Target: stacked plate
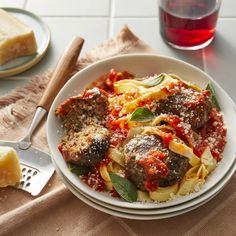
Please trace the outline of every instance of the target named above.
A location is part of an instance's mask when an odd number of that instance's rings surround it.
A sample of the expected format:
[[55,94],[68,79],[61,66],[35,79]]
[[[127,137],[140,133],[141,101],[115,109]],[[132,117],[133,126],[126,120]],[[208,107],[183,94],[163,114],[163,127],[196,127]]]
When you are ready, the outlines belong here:
[[[140,220],[145,220],[160,219],[172,217],[188,212],[206,203],[219,193],[224,187],[228,182],[234,173],[236,169],[236,162],[222,179],[221,181],[208,191],[199,196],[195,195],[192,200],[187,200],[183,203],[180,202],[184,199],[179,199],[175,202],[174,200],[170,207],[168,203],[165,205],[160,206],[158,203],[152,204],[148,204],[142,203],[140,208],[134,204],[133,208],[123,207],[116,204],[109,204],[104,201],[98,200],[96,196],[92,196],[87,194],[83,192],[66,178],[54,162],[57,173],[61,178],[63,182],[71,192],[81,200],[92,207],[106,213],[116,216],[124,218]],[[123,205],[121,201],[119,201],[119,205]],[[95,192],[94,194],[100,194]]]
[[[175,59],[159,56],[147,54],[129,55],[112,58],[96,63],[89,67],[81,71],[77,74],[65,85],[56,98],[49,113],[47,127],[47,131],[48,141],[55,167],[58,174],[67,187],[80,199],[89,205],[97,209],[109,214],[125,218],[145,220],[156,219],[171,217],[190,211],[204,204],[215,196],[223,189],[234,173],[236,168],[235,153],[236,155],[236,140],[234,137],[234,127],[236,127],[236,111],[235,106],[230,98],[219,85],[215,82],[206,74],[200,70],[188,64]],[[127,202],[114,198],[107,194],[94,191],[81,181],[77,176],[70,172],[63,158],[58,150],[57,146],[61,139],[63,132],[60,121],[55,117],[54,112],[57,106],[69,97],[79,93],[94,80],[102,75],[107,73],[112,68],[122,71],[128,71],[140,76],[163,73],[174,73],[203,87],[207,84],[210,79],[215,89],[218,100],[224,117],[224,121],[227,127],[227,143],[223,154],[223,158],[219,163],[216,169],[210,174],[202,188],[197,192],[162,203],[142,203],[138,202],[132,203]]]

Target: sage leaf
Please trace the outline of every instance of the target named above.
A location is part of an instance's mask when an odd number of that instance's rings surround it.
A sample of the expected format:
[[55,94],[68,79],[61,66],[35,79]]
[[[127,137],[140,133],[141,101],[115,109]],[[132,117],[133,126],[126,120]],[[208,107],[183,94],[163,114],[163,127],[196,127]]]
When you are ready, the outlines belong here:
[[68,167],[71,172],[79,176],[87,173],[91,171],[92,169],[91,167],[87,166],[80,166],[75,164],[69,163],[68,162]]
[[213,106],[214,107],[218,109],[219,110],[221,110],[219,103],[217,99],[215,91],[211,83],[212,82],[208,82],[208,83],[205,89],[211,92],[211,98]]
[[130,120],[131,121],[145,122],[148,121],[153,120],[155,117],[154,113],[152,112],[148,109],[144,107],[140,107],[142,108],[137,108],[132,114]]
[[137,189],[135,185],[133,183],[126,179],[120,176],[113,173],[110,173],[109,175],[112,183],[115,189],[120,196],[125,200],[129,202],[133,202],[137,201]]
[[142,83],[144,86],[151,87],[158,85],[164,80],[165,76],[165,74],[159,74],[158,76],[146,79],[142,81]]

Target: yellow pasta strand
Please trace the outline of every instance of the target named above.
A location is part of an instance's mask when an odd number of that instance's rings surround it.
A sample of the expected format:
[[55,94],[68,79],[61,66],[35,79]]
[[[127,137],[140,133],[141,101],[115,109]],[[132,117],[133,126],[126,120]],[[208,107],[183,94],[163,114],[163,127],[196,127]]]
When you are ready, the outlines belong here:
[[124,154],[116,148],[110,148],[109,153],[109,155],[110,159],[122,166],[124,167],[125,163],[124,165]]
[[178,196],[182,196],[187,195],[193,192],[200,190],[201,186],[205,183],[205,180],[203,179],[199,179],[198,177],[195,177],[191,178],[184,178],[181,183],[179,189],[177,193]]
[[153,89],[142,95],[136,99],[132,101],[125,103],[120,113],[122,114],[122,115],[131,113],[132,112],[138,107],[141,101],[142,103],[148,100],[154,100],[158,101],[162,99],[164,99],[168,97],[168,94],[163,91],[160,89],[156,89],[153,91],[152,91]]
[[146,192],[138,190],[137,193],[137,200],[140,202],[152,202],[151,198],[150,197],[148,192]]
[[110,190],[108,191],[112,190],[113,186],[108,172],[107,167],[108,166],[100,166],[100,169],[99,169],[101,176],[103,179],[106,186],[107,190]]
[[100,169],[100,173],[102,177],[104,180],[109,182],[110,181],[111,181],[107,168],[108,167],[103,165],[101,166],[100,167],[99,171]]
[[151,87],[146,86],[141,82],[143,81],[131,80],[122,80],[115,83],[114,86],[115,90],[118,94],[123,93],[129,92],[130,90],[137,91],[138,91],[139,95],[137,98],[126,102],[127,103],[123,103],[124,105],[120,113],[121,114],[128,114],[135,110],[139,105],[140,102],[144,102],[148,100],[153,100],[158,101],[162,99],[164,99],[170,95],[161,89],[171,84],[172,83],[178,83],[178,80],[177,80],[166,74],[165,73],[165,77],[161,84]]
[[161,202],[169,200],[172,196],[176,194],[178,190],[178,183],[176,184],[171,186],[165,187],[159,187],[156,191],[150,192],[149,193],[150,198],[153,200]]
[[198,191],[205,182],[206,179],[210,172],[215,169],[217,163],[213,156],[212,155],[210,150],[208,146],[203,153],[200,160],[201,160],[201,164],[195,166],[188,170],[185,175],[181,183],[178,191],[178,195],[182,195],[180,196],[186,195],[193,192]]
[[198,157],[194,154],[192,149],[183,143],[180,143],[175,141],[171,141],[169,144],[169,149],[174,152],[178,154],[188,158],[189,159],[189,163],[191,166],[195,166],[200,164],[200,158]]
[[212,155],[209,147],[207,147],[204,151],[201,157],[201,161],[202,163],[205,167],[209,173],[213,171],[216,168],[217,162],[213,156]]

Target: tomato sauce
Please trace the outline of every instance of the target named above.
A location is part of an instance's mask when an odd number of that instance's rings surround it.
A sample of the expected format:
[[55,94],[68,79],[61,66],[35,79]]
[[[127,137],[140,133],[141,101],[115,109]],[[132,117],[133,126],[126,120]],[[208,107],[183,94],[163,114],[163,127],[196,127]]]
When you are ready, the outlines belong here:
[[168,168],[164,162],[163,161],[164,158],[166,158],[166,154],[160,151],[156,150],[151,150],[147,155],[146,157],[139,160],[138,159],[138,164],[143,167],[143,168],[145,172],[148,177],[144,184],[146,189],[149,191],[155,191],[158,187],[158,178],[167,176],[168,172]]
[[117,72],[116,70],[112,69],[111,69],[109,73],[104,77],[101,78],[101,79],[103,82],[99,87],[103,89],[109,93],[113,94],[114,92],[114,83],[121,80],[128,79],[133,79],[134,77],[135,76],[125,71],[123,72]]
[[144,169],[148,176],[149,175],[154,176],[158,176],[163,177],[167,175],[168,171],[168,169],[166,165],[162,160],[166,157],[166,154],[159,151],[152,151],[146,155],[148,156],[139,160],[138,159],[138,164],[140,164]]
[[177,136],[184,141],[187,141],[189,136],[191,135],[191,127],[186,125],[186,123],[183,123],[181,118],[175,115],[169,115],[167,119],[168,123],[173,127],[176,133],[176,137]]
[[144,184],[145,187],[147,191],[152,192],[157,190],[158,186],[158,179],[147,179]]
[[218,161],[219,161],[223,158],[221,156],[225,146],[226,142],[226,128],[224,127],[223,118],[222,114],[215,108],[213,108],[211,112],[209,117],[209,121],[207,123],[199,132],[199,138],[195,145],[194,149],[194,153],[200,157],[204,151],[207,146],[209,147],[214,158]]
[[99,166],[97,166],[90,172],[86,174],[82,175],[81,176],[82,181],[88,185],[90,187],[100,192],[105,191],[106,186],[104,181],[101,175],[99,170]]
[[162,87],[162,91],[169,95],[169,96],[179,92],[181,89],[182,88],[187,88],[187,85],[180,81],[177,82],[179,83],[171,83],[167,86],[163,88]]
[[150,110],[152,110],[155,105],[155,101],[152,99],[147,99],[144,101],[139,101],[137,105],[137,107],[145,107],[149,109]]
[[[115,147],[122,143],[126,139],[128,132],[128,125],[124,119],[122,120],[120,116],[120,111],[121,111],[123,107],[121,105],[117,105],[116,107],[109,111],[109,114],[107,115],[106,122],[106,126],[109,128],[111,137],[110,140],[111,146]],[[110,97],[114,96],[114,83],[121,80],[126,79],[133,79],[134,77],[135,76],[125,71],[123,72],[118,72],[113,69],[109,72],[109,73],[105,78],[104,82],[102,83],[101,87],[106,90],[106,91]]]
[[173,135],[169,133],[165,133],[165,135],[162,135],[162,140],[165,147],[168,147],[170,142],[173,140]]
[[93,170],[81,176],[82,181],[88,185],[90,187],[96,190],[97,191],[102,192],[100,191],[105,191],[106,187],[106,186],[105,182],[100,173],[100,167],[105,167],[109,164],[111,160],[110,160],[107,155]]

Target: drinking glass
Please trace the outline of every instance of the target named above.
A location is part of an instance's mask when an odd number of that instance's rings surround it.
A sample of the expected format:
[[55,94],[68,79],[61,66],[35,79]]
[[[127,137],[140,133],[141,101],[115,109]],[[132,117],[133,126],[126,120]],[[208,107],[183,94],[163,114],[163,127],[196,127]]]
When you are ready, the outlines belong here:
[[159,12],[160,30],[161,34],[168,44],[176,48],[180,49],[193,50],[202,48],[208,45],[213,40],[215,33],[217,20],[220,7],[221,3],[221,0],[159,0]]

